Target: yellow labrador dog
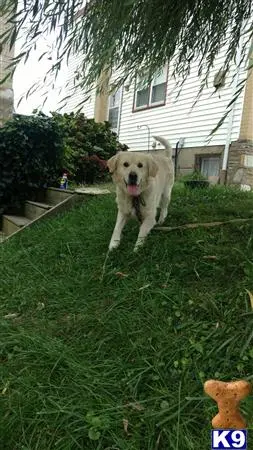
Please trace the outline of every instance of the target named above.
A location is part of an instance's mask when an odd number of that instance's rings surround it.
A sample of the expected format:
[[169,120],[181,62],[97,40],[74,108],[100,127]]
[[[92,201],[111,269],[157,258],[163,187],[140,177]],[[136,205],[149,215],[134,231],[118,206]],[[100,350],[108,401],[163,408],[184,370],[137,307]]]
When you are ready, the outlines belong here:
[[153,137],[165,147],[166,151],[159,155],[145,154],[141,152],[120,152],[108,160],[107,164],[113,180],[116,185],[116,200],[118,208],[118,214],[115,226],[109,246],[109,250],[115,249],[119,245],[122,231],[127,221],[131,217],[136,217],[141,223],[137,240],[134,250],[136,251],[143,244],[146,237],[156,223],[157,208],[161,207],[158,223],[162,224],[167,216],[168,206],[170,202],[172,188],[174,183],[174,165],[172,159],[172,150],[168,141],[162,137],[155,136]]

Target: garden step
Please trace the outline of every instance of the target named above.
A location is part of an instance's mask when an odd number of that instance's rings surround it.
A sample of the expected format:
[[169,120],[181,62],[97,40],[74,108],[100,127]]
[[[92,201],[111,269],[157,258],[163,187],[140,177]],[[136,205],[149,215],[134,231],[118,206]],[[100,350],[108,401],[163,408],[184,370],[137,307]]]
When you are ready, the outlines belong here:
[[7,214],[2,217],[3,225],[2,230],[5,235],[4,237],[4,241],[8,239],[13,235],[29,226],[29,227],[41,220],[51,217],[56,214],[65,212],[73,206],[85,201],[92,195],[102,195],[111,193],[106,189],[94,188],[80,188],[76,190],[65,190],[54,188],[48,188],[46,192],[37,199],[42,201],[26,201],[24,206],[25,216],[22,216],[17,212]]
[[55,188],[48,188],[46,192],[45,201],[47,203],[52,206],[52,205],[56,205],[59,203],[63,201],[67,198],[73,195],[75,192],[71,190],[67,190]]
[[5,236],[6,237],[4,233],[0,231],[0,243],[1,243],[5,240]]
[[103,189],[95,187],[87,187],[85,188],[76,188],[75,191],[78,194],[95,195],[93,196],[99,195],[103,195],[112,193],[107,189]]
[[14,233],[23,227],[31,222],[28,218],[22,216],[10,215],[3,215],[3,224],[2,228],[3,232],[6,236],[8,236]]
[[28,219],[32,220],[36,219],[52,208],[52,205],[50,205],[43,203],[32,201],[26,201],[25,204],[25,215]]

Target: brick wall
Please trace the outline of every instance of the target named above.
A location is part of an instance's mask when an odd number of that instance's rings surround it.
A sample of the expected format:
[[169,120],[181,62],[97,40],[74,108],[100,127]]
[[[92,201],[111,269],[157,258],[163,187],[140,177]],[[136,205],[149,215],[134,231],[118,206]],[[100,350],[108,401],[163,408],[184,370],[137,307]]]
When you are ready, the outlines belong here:
[[[250,69],[249,71],[245,89],[244,102],[241,123],[239,139],[244,140],[253,141],[253,69]],[[249,59],[249,63],[251,67],[253,63],[253,51]],[[253,40],[252,45],[253,47]]]

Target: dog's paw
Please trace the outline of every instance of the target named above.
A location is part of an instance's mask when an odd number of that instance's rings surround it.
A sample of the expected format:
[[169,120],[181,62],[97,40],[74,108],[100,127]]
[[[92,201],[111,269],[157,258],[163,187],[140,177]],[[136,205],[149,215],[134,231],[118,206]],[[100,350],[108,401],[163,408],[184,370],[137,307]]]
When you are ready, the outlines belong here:
[[140,239],[142,240],[138,240],[135,245],[134,249],[134,253],[137,253],[138,252],[140,248],[142,248],[144,243],[144,239]]
[[113,251],[114,249],[118,248],[120,241],[118,241],[114,240],[116,241],[111,241],[109,245],[109,251]]
[[164,223],[168,213],[167,214],[167,210],[161,210],[159,218],[157,222],[158,225],[162,225]]
[[160,217],[157,222],[158,225],[162,225],[164,223],[165,219],[166,218]]

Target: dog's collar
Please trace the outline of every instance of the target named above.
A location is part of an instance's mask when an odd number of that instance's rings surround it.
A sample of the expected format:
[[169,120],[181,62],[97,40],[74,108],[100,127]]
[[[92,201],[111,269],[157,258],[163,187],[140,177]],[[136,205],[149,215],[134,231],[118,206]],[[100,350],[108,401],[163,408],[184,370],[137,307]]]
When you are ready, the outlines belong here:
[[144,200],[142,196],[140,195],[138,196],[132,196],[132,205],[135,211],[137,217],[140,223],[143,221],[140,209],[141,204],[143,206],[145,206],[146,205]]

